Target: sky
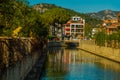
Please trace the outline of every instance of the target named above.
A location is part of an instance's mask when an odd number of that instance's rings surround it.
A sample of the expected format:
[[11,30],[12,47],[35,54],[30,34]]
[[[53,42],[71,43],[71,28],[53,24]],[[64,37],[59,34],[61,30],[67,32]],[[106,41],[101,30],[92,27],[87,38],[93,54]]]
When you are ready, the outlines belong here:
[[74,10],[78,12],[84,13],[97,12],[103,10],[107,10],[105,9],[109,10],[120,11],[120,0],[28,0],[31,6],[32,5],[33,5],[41,3],[45,3],[54,4],[58,6],[62,6],[61,7],[70,9]]

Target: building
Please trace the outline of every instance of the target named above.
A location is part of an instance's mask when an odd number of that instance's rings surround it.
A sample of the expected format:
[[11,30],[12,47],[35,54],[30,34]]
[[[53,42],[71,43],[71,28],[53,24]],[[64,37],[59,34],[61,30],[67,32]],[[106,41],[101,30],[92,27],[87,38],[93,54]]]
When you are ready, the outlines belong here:
[[117,31],[117,26],[118,20],[103,20],[103,26],[106,30],[108,35],[109,34],[113,34],[112,33]]
[[78,16],[74,16],[65,24],[64,31],[64,35],[66,36],[70,36],[71,39],[83,39],[84,37],[84,30],[85,24],[85,20]]
[[54,37],[60,39],[58,40],[62,40],[63,30],[62,24],[55,23],[55,25],[51,25],[49,30],[49,34]]
[[103,24],[102,25],[106,30],[108,35],[113,33],[119,30],[120,30],[120,12],[118,15],[118,19],[115,19],[111,20],[113,19],[109,20],[103,20]]
[[118,23],[120,23],[120,13],[118,13]]

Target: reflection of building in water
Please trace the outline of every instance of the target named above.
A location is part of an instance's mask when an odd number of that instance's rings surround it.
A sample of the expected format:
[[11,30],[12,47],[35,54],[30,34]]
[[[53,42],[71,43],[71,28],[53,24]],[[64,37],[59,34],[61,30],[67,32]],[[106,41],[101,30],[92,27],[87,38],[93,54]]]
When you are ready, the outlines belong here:
[[94,63],[94,61],[98,60],[95,58],[90,57],[88,54],[80,54],[84,52],[82,51],[77,49],[75,50],[68,50],[70,49],[64,51],[64,62],[69,64],[73,63],[77,63],[82,62],[80,63],[89,62]]
[[78,50],[77,49],[75,50],[71,50],[67,49],[69,50],[66,49],[64,52],[64,62],[69,64],[72,63],[78,62],[80,58],[80,54],[78,54]]
[[66,64],[74,63],[79,62],[83,63],[84,62],[92,62],[90,63],[94,62],[93,63],[98,60],[96,58],[92,58],[92,56],[90,56],[87,54],[81,54],[85,52],[82,51],[77,49],[69,50],[71,49],[66,49],[54,50],[53,48],[53,50],[48,53],[52,53],[52,55],[50,55],[54,58],[51,59],[50,57],[50,61],[57,63],[57,65]]
[[[112,70],[113,68],[115,72],[116,70],[117,72],[120,71],[120,67],[119,69],[120,64],[118,64],[109,60],[105,59],[89,53],[81,50],[75,49],[71,50],[73,49],[63,49],[65,48],[58,50],[54,51],[57,53],[49,54],[49,62],[50,62],[49,66],[52,71],[55,72],[57,71],[57,73],[62,74],[67,73],[69,71],[68,67],[69,65],[67,64],[72,64],[77,63],[81,64],[84,63],[88,63],[96,66],[99,67],[106,69],[108,69],[108,68]],[[115,65],[117,66],[112,66]]]
[[[63,58],[64,51],[62,47],[61,49],[57,49],[55,52],[54,49],[52,54],[49,54],[49,59],[48,57],[49,61],[48,63],[51,63],[47,65],[49,66],[51,73],[52,71],[51,75],[58,74],[58,75],[62,75],[66,73],[67,71],[68,73],[68,69],[67,66],[64,62],[63,60],[64,56]],[[51,52],[52,52],[52,51],[51,50]]]
[[113,70],[118,72],[119,71],[120,73],[120,64],[116,63],[101,57],[94,55],[84,51],[78,50],[65,50],[64,53],[64,62],[67,63],[71,64],[72,63],[78,63],[76,62],[81,63],[86,63],[93,64],[97,66],[106,69],[104,70],[108,69],[112,70],[115,69]]

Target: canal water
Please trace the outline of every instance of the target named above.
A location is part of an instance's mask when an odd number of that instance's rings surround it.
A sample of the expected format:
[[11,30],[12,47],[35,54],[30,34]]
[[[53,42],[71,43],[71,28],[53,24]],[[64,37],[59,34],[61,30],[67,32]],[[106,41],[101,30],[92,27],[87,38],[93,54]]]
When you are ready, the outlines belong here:
[[49,48],[47,55],[47,59],[44,72],[41,79],[39,80],[120,80],[120,64],[117,63],[106,59],[92,54],[81,50],[76,48],[68,48],[56,47],[53,47]]

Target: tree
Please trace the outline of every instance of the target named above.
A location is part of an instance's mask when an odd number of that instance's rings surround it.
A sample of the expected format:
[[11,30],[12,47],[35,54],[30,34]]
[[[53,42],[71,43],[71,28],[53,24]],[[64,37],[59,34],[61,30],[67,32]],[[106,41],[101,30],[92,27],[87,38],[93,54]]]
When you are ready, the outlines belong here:
[[92,29],[93,27],[86,23],[85,26],[85,34],[86,38],[91,38],[92,36]]
[[100,31],[102,32],[98,32],[95,36],[95,43],[100,46],[105,46],[106,36],[107,36],[105,32],[106,31]]

